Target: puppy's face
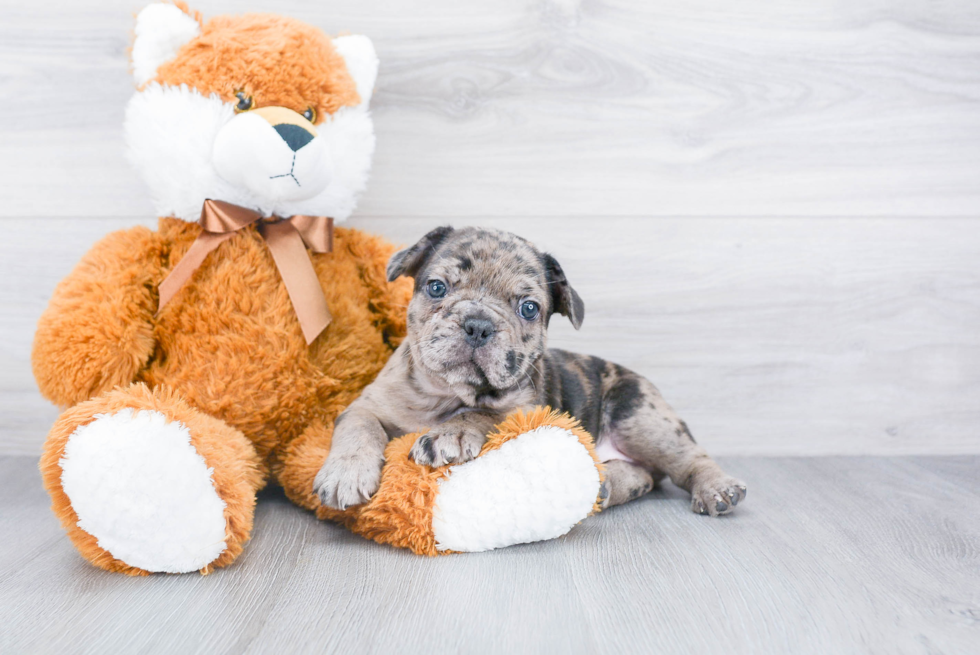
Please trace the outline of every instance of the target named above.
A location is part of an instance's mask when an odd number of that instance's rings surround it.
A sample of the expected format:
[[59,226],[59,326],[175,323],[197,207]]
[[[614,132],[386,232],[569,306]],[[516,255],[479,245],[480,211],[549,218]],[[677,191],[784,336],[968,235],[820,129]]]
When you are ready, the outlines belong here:
[[529,369],[545,350],[548,321],[554,312],[568,316],[576,328],[580,326],[584,312],[583,302],[568,283],[558,262],[522,238],[502,231],[466,228],[460,230],[444,227],[432,231],[413,246],[394,255],[388,266],[389,281],[405,274],[415,279],[415,292],[408,309],[408,330],[414,362],[453,388],[470,387],[474,396],[496,396],[498,391],[528,385]]

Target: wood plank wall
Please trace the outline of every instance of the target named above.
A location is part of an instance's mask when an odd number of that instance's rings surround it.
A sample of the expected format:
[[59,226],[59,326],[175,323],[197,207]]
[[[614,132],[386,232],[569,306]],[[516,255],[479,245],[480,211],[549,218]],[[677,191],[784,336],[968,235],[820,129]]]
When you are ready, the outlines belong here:
[[[438,223],[490,225],[521,233],[557,255],[588,305],[582,331],[555,323],[552,344],[613,358],[651,377],[712,452],[732,454],[978,453],[980,447],[980,4],[970,0],[812,0],[791,3],[652,0],[454,2],[449,0],[207,1],[192,3],[207,16],[249,9],[287,13],[335,33],[344,30],[371,35],[383,62],[373,105],[379,143],[371,185],[350,224],[407,244]],[[54,286],[96,239],[110,230],[154,222],[146,191],[124,158],[121,127],[124,106],[132,90],[126,56],[133,16],[143,2],[4,1],[0,5],[0,427],[0,453],[36,454],[57,411],[38,396],[28,364],[33,328]]]

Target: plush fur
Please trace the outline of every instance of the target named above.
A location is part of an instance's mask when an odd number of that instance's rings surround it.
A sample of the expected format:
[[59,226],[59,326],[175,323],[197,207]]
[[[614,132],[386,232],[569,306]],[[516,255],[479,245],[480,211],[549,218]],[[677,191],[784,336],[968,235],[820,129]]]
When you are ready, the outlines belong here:
[[50,432],[40,464],[42,477],[52,499],[52,508],[72,541],[86,559],[103,569],[135,575],[145,575],[150,572],[118,559],[99,544],[97,538],[79,526],[79,518],[62,484],[62,463],[69,440],[79,427],[92,423],[101,415],[112,415],[124,411],[155,412],[186,427],[190,436],[190,442],[212,472],[211,478],[215,491],[225,504],[225,548],[215,560],[201,568],[201,573],[207,573],[232,561],[240,554],[252,528],[255,493],[263,484],[263,463],[246,437],[222,421],[198,411],[169,389],[152,390],[144,384],[135,384],[99,396],[76,406],[62,414]]
[[183,46],[174,59],[161,65],[152,79],[164,85],[178,86],[185,83],[206,95],[214,94],[230,103],[239,90],[253,96],[258,106],[285,106],[301,111],[312,105],[323,120],[343,106],[355,106],[361,103],[356,84],[343,58],[331,41],[318,29],[287,17],[265,14],[247,14],[240,16],[217,16],[202,24],[200,34]]
[[[578,421],[547,408],[539,408],[528,412],[519,411],[510,416],[489,435],[477,459],[459,467],[447,465],[434,468],[418,464],[408,456],[420,434],[408,435],[391,440],[385,451],[385,472],[379,489],[369,502],[342,512],[326,507],[317,509],[318,516],[342,521],[349,529],[377,542],[410,549],[417,554],[430,556],[462,551],[472,552],[511,544],[561,536],[589,514],[600,510],[597,498],[601,481],[605,479],[604,468],[595,454],[591,436],[582,429]],[[573,457],[585,458],[577,467],[558,463],[550,471],[547,462],[554,453],[547,442],[549,430],[566,436],[579,447]],[[487,454],[498,453],[507,444],[520,447],[519,458],[537,465],[536,475],[524,475],[491,459],[485,461],[490,466],[482,471],[478,468]],[[439,530],[440,504],[461,503],[466,509],[473,508],[472,523],[482,523],[478,532],[458,523]],[[467,465],[480,476],[469,485],[479,493],[463,493],[456,497],[439,496],[444,485],[454,484],[453,477],[468,477]],[[483,492],[508,495],[505,501],[493,504],[490,512],[479,513]],[[553,503],[575,505],[577,495],[578,505],[565,515],[554,511]],[[494,476],[506,476],[508,484],[491,485]],[[473,538],[474,533],[492,536],[489,541]],[[531,452],[536,447],[550,448],[546,454]],[[514,519],[522,514],[529,518],[524,521]],[[452,548],[440,540],[452,540]],[[307,472],[312,482],[315,470]],[[576,469],[581,475],[569,474]]]
[[[256,228],[248,228],[222,245],[156,319],[156,286],[186,251],[200,230],[199,226],[164,217],[156,233],[141,227],[109,235],[94,247],[58,287],[37,328],[32,361],[41,392],[57,404],[70,408],[58,421],[46,442],[42,471],[56,511],[81,553],[102,568],[130,573],[144,572],[114,559],[80,528],[61,487],[59,462],[68,439],[78,426],[128,407],[153,409],[189,426],[194,446],[220,449],[214,460],[201,453],[215,472],[216,489],[229,507],[243,507],[248,520],[236,514],[228,519],[244,526],[211,568],[231,563],[250,531],[254,493],[271,476],[284,486],[289,497],[314,510],[319,503],[301,502],[312,495],[312,479],[329,449],[329,433],[313,430],[316,425],[332,425],[334,417],[375,377],[405,333],[404,307],[411,293],[410,283],[389,284],[385,279],[385,265],[394,248],[381,239],[343,228],[336,229],[334,253],[312,256],[334,321],[308,348],[270,255]],[[237,467],[243,458],[255,472],[246,490],[227,493],[217,485],[222,466]],[[237,456],[219,451],[237,440],[247,447]]]
[[[354,230],[336,228],[333,253],[309,254],[334,320],[308,347],[268,247],[255,225],[240,231],[212,252],[174,299],[158,314],[158,285],[186,253],[202,229],[195,223],[205,196],[240,203],[263,212],[306,213],[347,217],[367,172],[374,140],[366,105],[378,63],[365,37],[346,37],[343,56],[321,31],[285,17],[255,15],[218,17],[206,22],[183,6],[159,4],[144,9],[138,18],[133,49],[134,74],[140,87],[128,110],[126,129],[130,154],[163,211],[156,231],[140,227],[110,234],[95,245],[57,289],[38,325],[31,361],[41,393],[66,410],[49,435],[41,468],[58,516],[83,555],[100,567],[132,574],[185,568],[196,559],[167,555],[141,567],[139,539],[128,539],[139,527],[113,515],[112,502],[89,476],[105,475],[107,440],[122,444],[115,460],[147,463],[138,443],[180,460],[183,434],[203,460],[224,513],[227,534],[219,557],[199,568],[204,572],[233,561],[249,536],[256,490],[272,478],[284,486],[289,496],[304,505],[313,481],[304,471],[320,467],[329,434],[315,428],[327,424],[374,378],[404,335],[410,282],[388,283],[384,269],[395,248],[381,239]],[[220,178],[212,166],[214,143],[222,129],[236,118],[234,92],[245,88],[259,107],[283,107],[273,113],[319,137],[343,169],[323,192],[311,199],[290,203],[261,197]],[[145,475],[156,480],[129,478],[133,471],[120,472],[116,494],[126,493],[125,480],[132,479],[131,499],[147,515],[165,511],[149,490],[178,484],[162,467]],[[129,563],[115,557],[103,546],[124,550],[135,543]],[[77,516],[69,494],[75,493],[88,518]],[[316,109],[315,128],[301,113],[309,107]],[[360,80],[353,79],[344,56],[350,57]]]
[[173,5],[161,3],[150,5],[140,12],[134,28],[135,39],[131,52],[134,79],[140,87],[155,77],[160,66],[175,58],[181,47],[201,33],[201,19],[200,14],[191,15],[186,5],[181,3]]
[[[368,105],[379,64],[370,39],[357,34],[328,39],[320,30],[289,18],[266,14],[215,17],[207,22],[180,3],[150,5],[138,15],[133,48],[133,72],[138,88],[126,109],[125,128],[128,158],[145,179],[158,214],[196,222],[204,199],[213,198],[254,208],[266,215],[314,214],[331,216],[340,223],[354,211],[357,195],[365,188],[375,141]],[[250,99],[252,109],[282,107],[299,116],[311,108],[316,114],[309,126],[318,134],[314,144],[293,153],[268,126],[245,134],[238,124],[255,117],[246,112],[236,116],[239,92]],[[234,175],[226,180],[215,161],[245,159],[254,147],[248,137],[264,144],[251,166],[265,164],[276,168],[261,176],[292,173],[288,158],[295,156],[298,189],[288,177],[272,187],[243,185]],[[238,146],[228,153],[228,143]]]
[[[213,251],[161,311],[158,287],[202,232],[195,219],[205,197],[237,203],[264,213],[348,215],[366,175],[374,140],[366,107],[378,62],[365,37],[345,37],[340,48],[316,29],[285,18],[265,16],[219,17],[205,23],[184,6],[152,5],[140,13],[133,50],[134,72],[140,89],[128,108],[126,129],[132,159],[145,178],[162,214],[156,231],[138,227],[110,234],[96,244],[58,286],[38,325],[31,359],[40,392],[65,410],[48,436],[40,466],[56,515],[83,556],[101,568],[136,575],[197,570],[204,574],[234,561],[250,535],[256,492],[270,480],[282,485],[291,501],[376,540],[434,555],[433,511],[445,469],[428,470],[406,459],[412,441],[401,439],[389,445],[390,466],[381,493],[369,504],[344,513],[322,506],[312,484],[329,451],[335,418],[373,380],[406,335],[406,308],[413,292],[409,278],[388,282],[385,268],[395,248],[383,240],[352,229],[336,228],[332,253],[308,253],[333,320],[308,346],[266,242],[256,224],[236,232]],[[307,144],[318,138],[337,161],[335,178],[316,196],[298,202],[269,197],[220,177],[212,163],[219,134],[243,115],[254,127],[235,133],[239,141],[256,138],[266,153],[282,134],[280,147],[302,152],[288,141],[283,124],[304,131]],[[542,506],[574,467],[557,467],[539,495],[527,488],[527,507]],[[559,425],[591,453],[591,439],[568,421],[542,413],[536,422]],[[234,112],[235,92],[242,89],[269,111]],[[316,126],[301,114],[310,106],[317,110]]]

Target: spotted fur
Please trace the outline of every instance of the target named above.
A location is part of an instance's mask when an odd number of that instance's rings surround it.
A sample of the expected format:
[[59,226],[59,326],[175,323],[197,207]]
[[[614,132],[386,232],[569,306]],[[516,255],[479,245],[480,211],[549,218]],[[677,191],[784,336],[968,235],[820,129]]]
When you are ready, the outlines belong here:
[[[475,457],[492,427],[514,409],[545,405],[570,413],[595,437],[600,450],[610,458],[602,502],[608,507],[646,495],[664,475],[692,494],[692,510],[713,515],[728,513],[745,495],[745,485],[725,474],[694,441],[688,429],[648,380],[625,368],[599,358],[547,348],[547,327],[554,313],[567,317],[577,330],[584,320],[584,304],[555,258],[515,235],[497,230],[440,227],[425,235],[418,243],[393,255],[388,267],[389,281],[405,274],[415,279],[415,291],[408,309],[408,336],[379,376],[348,409],[335,426],[332,454],[320,474],[327,483],[319,490],[324,503],[340,508],[368,500],[380,477],[380,455],[388,438],[429,428],[410,453],[417,462],[430,465],[462,462]],[[541,307],[538,315],[530,319],[521,315],[521,304],[530,301]],[[470,325],[477,325],[490,338],[478,344]],[[432,282],[444,285],[445,294],[432,293]]]

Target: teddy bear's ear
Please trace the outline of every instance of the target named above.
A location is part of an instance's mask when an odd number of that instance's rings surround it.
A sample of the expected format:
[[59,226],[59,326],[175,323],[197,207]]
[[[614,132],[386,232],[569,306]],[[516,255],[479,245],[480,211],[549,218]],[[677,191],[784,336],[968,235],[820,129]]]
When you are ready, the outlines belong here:
[[339,53],[344,57],[349,73],[354,80],[363,105],[367,105],[370,101],[377,75],[379,62],[372,43],[368,37],[361,35],[351,35],[333,38],[333,43]]
[[154,77],[159,66],[173,59],[182,46],[200,34],[200,25],[196,19],[174,4],[155,3],[147,6],[138,14],[134,31],[136,36],[131,50],[133,73],[137,85],[142,85]]

